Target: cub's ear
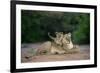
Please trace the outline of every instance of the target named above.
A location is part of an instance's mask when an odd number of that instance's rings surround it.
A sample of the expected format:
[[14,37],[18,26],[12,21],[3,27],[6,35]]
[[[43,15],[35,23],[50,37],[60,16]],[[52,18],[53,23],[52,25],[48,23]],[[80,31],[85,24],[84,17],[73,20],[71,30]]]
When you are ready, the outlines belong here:
[[68,33],[68,36],[71,37],[71,33]]
[[60,33],[63,34],[63,32]]
[[54,32],[57,33],[59,32]]
[[55,34],[58,34],[60,32],[55,32]]

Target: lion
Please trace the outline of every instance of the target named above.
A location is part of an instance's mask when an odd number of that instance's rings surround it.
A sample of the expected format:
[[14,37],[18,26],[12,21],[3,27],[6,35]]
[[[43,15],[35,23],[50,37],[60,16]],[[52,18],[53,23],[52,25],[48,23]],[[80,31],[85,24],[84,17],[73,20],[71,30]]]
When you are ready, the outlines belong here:
[[73,48],[73,44],[71,38],[71,33],[67,33],[69,34],[65,34],[62,39],[63,48],[66,49],[72,49]]
[[62,42],[63,46],[62,46],[64,50],[65,48],[66,52],[79,52],[80,50],[79,51],[79,46],[78,45],[74,45],[71,39],[71,33],[67,33],[69,34],[65,34],[63,37]]
[[57,37],[52,37],[49,32],[48,35],[53,41],[51,42],[52,41],[45,42],[39,47],[41,48],[37,50],[37,54],[64,54],[65,52],[65,50],[62,50],[62,46],[61,48],[62,42],[61,41],[63,37],[63,32],[55,32],[56,36]]
[[57,54],[63,54],[67,51],[61,49],[63,48],[62,47],[53,42],[49,41],[45,42],[37,49],[37,55],[44,55]]
[[61,41],[63,37],[63,32],[55,32],[56,36],[57,37],[52,37],[50,34],[49,32],[48,35],[57,45],[62,45]]
[[43,43],[37,51],[37,54],[64,54],[70,52],[78,52],[79,50],[79,46],[73,44],[72,40],[71,39],[71,33],[65,34],[62,33],[64,32],[55,32],[56,36],[57,37],[52,37],[49,32],[48,35],[53,41],[48,41]]
[[38,47],[37,50],[36,54],[38,55],[49,54],[50,53],[51,41],[46,41],[48,42],[45,42]]
[[61,46],[56,44],[57,43],[52,42],[52,44],[50,50],[51,54],[65,54],[66,52]]

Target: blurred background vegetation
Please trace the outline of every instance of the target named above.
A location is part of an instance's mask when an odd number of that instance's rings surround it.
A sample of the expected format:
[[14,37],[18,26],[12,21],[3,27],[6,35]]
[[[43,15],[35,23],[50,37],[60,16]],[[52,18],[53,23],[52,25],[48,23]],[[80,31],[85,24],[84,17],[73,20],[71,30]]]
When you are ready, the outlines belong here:
[[62,32],[66,33],[71,32],[72,34],[72,40],[74,43],[81,44],[89,44],[90,38],[90,17],[89,13],[83,13],[67,12],[62,12],[46,11],[36,11],[26,10],[22,10],[21,13],[21,38],[22,38],[21,42],[24,43],[30,43],[41,42],[46,41],[51,39],[49,38],[47,33],[50,32],[52,36],[56,36],[54,34],[54,32]]

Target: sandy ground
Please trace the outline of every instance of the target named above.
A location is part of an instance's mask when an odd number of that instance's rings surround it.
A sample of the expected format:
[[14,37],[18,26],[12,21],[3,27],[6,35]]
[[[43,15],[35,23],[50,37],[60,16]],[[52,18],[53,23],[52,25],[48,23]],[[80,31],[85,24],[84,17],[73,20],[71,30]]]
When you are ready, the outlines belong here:
[[23,44],[21,50],[21,61],[22,63],[33,62],[43,62],[56,61],[62,61],[67,60],[65,61],[74,60],[85,60],[90,59],[90,49],[89,45],[82,45],[78,46],[80,47],[80,52],[78,53],[67,54],[57,55],[39,55],[37,56],[34,54],[34,50],[37,50],[34,48],[36,48],[41,44],[39,43],[37,44]]

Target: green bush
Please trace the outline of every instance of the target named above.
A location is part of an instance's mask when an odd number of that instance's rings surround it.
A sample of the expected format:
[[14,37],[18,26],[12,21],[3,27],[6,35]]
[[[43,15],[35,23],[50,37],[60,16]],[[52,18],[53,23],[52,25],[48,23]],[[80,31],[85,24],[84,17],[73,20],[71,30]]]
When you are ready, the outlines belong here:
[[43,41],[50,40],[47,34],[49,31],[53,37],[54,35],[55,37],[54,32],[60,32],[58,31],[66,33],[71,32],[72,34],[72,41],[73,39],[74,43],[83,44],[89,44],[90,30],[90,21],[89,23],[90,19],[89,16],[91,16],[87,13],[82,13],[66,12],[55,12],[51,11],[53,12],[47,11],[36,11],[26,10],[22,10],[21,13],[21,38],[22,38],[21,42],[24,43],[30,43],[39,42]]

